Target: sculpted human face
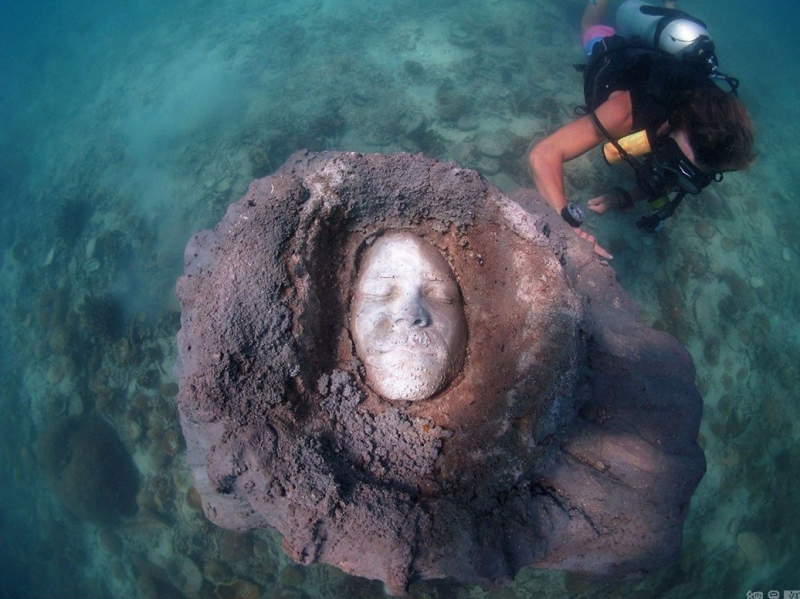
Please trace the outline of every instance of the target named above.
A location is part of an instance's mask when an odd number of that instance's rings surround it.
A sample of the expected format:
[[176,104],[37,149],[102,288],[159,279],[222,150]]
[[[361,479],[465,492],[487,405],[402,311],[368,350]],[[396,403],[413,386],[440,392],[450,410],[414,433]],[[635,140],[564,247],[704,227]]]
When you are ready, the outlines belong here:
[[380,238],[364,254],[351,306],[351,329],[358,355],[364,363],[369,387],[389,400],[419,400],[429,398],[448,384],[462,368],[466,347],[467,329],[460,289],[447,262],[436,248],[416,236],[408,234],[392,234]]

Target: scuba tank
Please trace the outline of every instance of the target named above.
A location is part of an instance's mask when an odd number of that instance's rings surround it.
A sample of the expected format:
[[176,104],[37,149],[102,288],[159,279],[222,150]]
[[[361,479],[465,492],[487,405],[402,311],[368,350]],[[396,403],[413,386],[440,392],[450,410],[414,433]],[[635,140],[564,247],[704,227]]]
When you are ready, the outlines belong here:
[[714,45],[704,22],[682,11],[649,5],[642,0],[626,0],[619,8],[616,15],[616,32],[629,40],[637,42],[648,48],[657,49],[675,56],[701,60],[707,63],[710,70],[716,69],[717,61],[714,52]]

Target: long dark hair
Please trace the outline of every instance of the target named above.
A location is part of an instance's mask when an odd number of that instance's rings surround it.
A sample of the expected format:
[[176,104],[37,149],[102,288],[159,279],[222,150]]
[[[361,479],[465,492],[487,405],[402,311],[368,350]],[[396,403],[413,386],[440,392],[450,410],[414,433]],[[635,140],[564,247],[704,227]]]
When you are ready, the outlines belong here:
[[709,86],[684,92],[674,102],[669,119],[672,128],[686,131],[696,159],[700,166],[715,172],[746,169],[755,159],[754,140],[754,128],[750,115],[739,99],[733,94],[728,93],[716,86]]

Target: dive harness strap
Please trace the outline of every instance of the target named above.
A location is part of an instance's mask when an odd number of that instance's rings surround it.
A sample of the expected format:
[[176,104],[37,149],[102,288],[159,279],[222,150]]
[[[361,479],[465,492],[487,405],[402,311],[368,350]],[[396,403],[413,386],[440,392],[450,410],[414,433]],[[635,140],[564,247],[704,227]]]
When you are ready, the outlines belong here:
[[[663,221],[673,215],[677,208],[685,197],[686,192],[681,189],[671,201],[655,213],[648,216],[643,217],[636,223],[638,227],[647,232],[652,233],[658,232],[663,226]],[[582,115],[589,114],[596,126],[615,148],[623,159],[633,168],[637,176],[644,165],[633,156],[626,151],[601,123],[594,110],[590,110],[586,107],[581,106],[575,109],[576,114]]]
[[608,131],[601,122],[597,116],[594,110],[589,110],[588,107],[580,106],[575,109],[575,113],[581,116],[588,114],[602,134],[605,136],[620,155],[634,170],[638,174],[643,165],[635,157],[628,153]]

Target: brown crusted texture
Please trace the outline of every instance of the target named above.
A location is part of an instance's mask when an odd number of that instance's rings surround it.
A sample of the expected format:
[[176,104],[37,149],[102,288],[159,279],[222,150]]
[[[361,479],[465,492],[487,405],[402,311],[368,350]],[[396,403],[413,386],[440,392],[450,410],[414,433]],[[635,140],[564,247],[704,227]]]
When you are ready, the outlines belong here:
[[[208,518],[221,526],[238,530],[270,526],[284,534],[284,549],[299,563],[327,562],[356,575],[383,580],[398,594],[414,579],[447,577],[482,582],[507,579],[523,566],[537,564],[596,574],[619,574],[652,569],[678,549],[686,503],[703,472],[704,460],[696,441],[700,407],[689,356],[671,336],[648,329],[635,318],[635,307],[617,285],[611,268],[600,263],[532,194],[523,192],[516,198],[528,211],[505,198],[477,173],[418,156],[298,152],[274,175],[254,182],[213,231],[200,231],[187,246],[184,275],[177,285],[183,313],[176,370],[180,380],[179,404],[189,459]],[[350,297],[362,250],[388,230],[404,230],[424,238],[444,254],[461,286],[469,332],[466,365],[449,387],[430,400],[389,403],[368,388],[348,330]]]

